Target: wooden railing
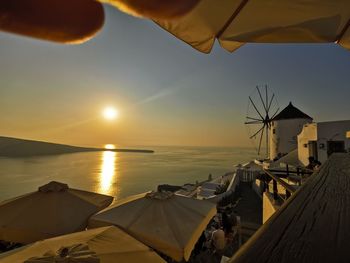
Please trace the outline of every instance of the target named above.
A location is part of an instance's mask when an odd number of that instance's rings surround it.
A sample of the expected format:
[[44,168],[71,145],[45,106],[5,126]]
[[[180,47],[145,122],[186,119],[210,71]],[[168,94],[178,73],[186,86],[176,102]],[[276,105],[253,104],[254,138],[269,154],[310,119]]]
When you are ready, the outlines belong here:
[[[273,184],[272,187],[272,191],[274,200],[276,200],[280,199],[285,200],[289,198],[296,190],[297,189],[296,185],[293,185],[289,184],[281,178],[286,178],[290,179],[290,177],[294,175],[295,176],[292,180],[297,181],[298,185],[302,185],[302,178],[306,175],[311,175],[312,171],[303,170],[298,168],[296,171],[292,170],[290,170],[287,164],[286,171],[282,170],[264,169],[265,174],[266,176],[264,181],[265,183],[265,187],[264,191],[270,191],[269,187],[269,183],[272,179]],[[285,189],[285,195],[282,195],[278,190],[278,185]]]
[[264,263],[268,262],[299,263],[314,263],[349,262],[350,226],[350,185],[350,154],[334,154],[322,165],[320,170],[312,175],[276,212],[239,250],[229,262],[232,263]]
[[301,183],[301,179],[306,175],[310,175],[314,172],[313,171],[305,168],[296,168],[296,170],[291,170],[289,167],[289,165],[286,165],[286,170],[280,170],[268,169],[268,171],[272,172],[279,176],[283,178],[286,178],[292,176],[298,176],[296,177],[300,179],[300,185]]

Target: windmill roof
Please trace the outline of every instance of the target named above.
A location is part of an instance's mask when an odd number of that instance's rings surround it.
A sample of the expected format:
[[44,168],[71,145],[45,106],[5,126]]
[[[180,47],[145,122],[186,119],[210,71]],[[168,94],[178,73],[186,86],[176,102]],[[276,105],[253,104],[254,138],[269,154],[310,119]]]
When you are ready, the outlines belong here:
[[273,119],[274,120],[293,119],[312,119],[310,120],[314,119],[297,108],[293,106],[291,102],[290,101],[289,105],[276,115]]

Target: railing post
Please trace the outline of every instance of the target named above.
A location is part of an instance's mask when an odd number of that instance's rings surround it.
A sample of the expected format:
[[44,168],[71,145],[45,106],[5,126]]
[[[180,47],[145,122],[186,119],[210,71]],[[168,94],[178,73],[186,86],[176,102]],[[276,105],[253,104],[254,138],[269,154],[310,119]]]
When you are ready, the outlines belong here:
[[275,180],[273,180],[273,196],[274,200],[277,200],[278,198],[278,194],[277,181]]
[[302,185],[304,176],[304,171],[305,170],[301,169],[301,176],[300,185]]
[[269,192],[269,189],[267,181],[268,175],[265,171],[264,176],[262,179],[263,183],[263,192]]
[[286,188],[286,199],[288,199],[291,195],[291,194]]
[[299,187],[302,183],[302,178],[300,170],[301,172],[301,170],[298,166],[297,168],[297,175],[299,178],[300,179],[298,183]]
[[267,180],[263,180],[264,187],[263,192],[268,192],[269,191],[268,187]]
[[286,169],[287,177],[289,177],[289,166],[290,165],[286,164]]
[[269,189],[269,185],[268,181],[265,181],[266,191],[267,192],[271,191]]

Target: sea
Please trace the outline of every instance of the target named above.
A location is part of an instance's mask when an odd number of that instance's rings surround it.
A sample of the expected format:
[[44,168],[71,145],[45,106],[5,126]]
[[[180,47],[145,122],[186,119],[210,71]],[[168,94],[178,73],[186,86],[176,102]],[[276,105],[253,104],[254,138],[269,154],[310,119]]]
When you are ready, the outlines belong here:
[[186,183],[193,183],[205,180],[211,174],[213,178],[234,170],[235,165],[248,162],[256,157],[256,149],[248,148],[208,147],[145,147],[156,151],[152,153],[137,153],[125,152],[119,153],[110,151],[77,153],[47,156],[42,157],[10,158],[0,157],[0,202],[4,200],[35,191],[41,186],[51,181],[57,181],[65,183],[70,187],[110,195],[118,199],[151,190],[155,190],[159,184],[182,185]]

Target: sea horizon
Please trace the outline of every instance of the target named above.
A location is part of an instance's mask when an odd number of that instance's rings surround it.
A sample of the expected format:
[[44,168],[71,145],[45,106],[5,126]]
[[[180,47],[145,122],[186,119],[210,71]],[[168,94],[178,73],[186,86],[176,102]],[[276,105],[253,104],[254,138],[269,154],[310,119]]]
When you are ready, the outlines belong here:
[[155,153],[117,153],[108,151],[97,152],[74,153],[46,156],[36,156],[21,158],[12,158],[0,157],[0,164],[2,168],[0,172],[0,201],[15,197],[29,192],[36,191],[38,187],[51,181],[59,181],[67,184],[73,188],[111,195],[117,199],[155,189],[160,184],[182,185],[186,183],[193,183],[207,179],[210,173],[214,178],[234,170],[234,165],[247,162],[255,158],[257,154],[254,148],[242,147],[187,146],[153,146]]

